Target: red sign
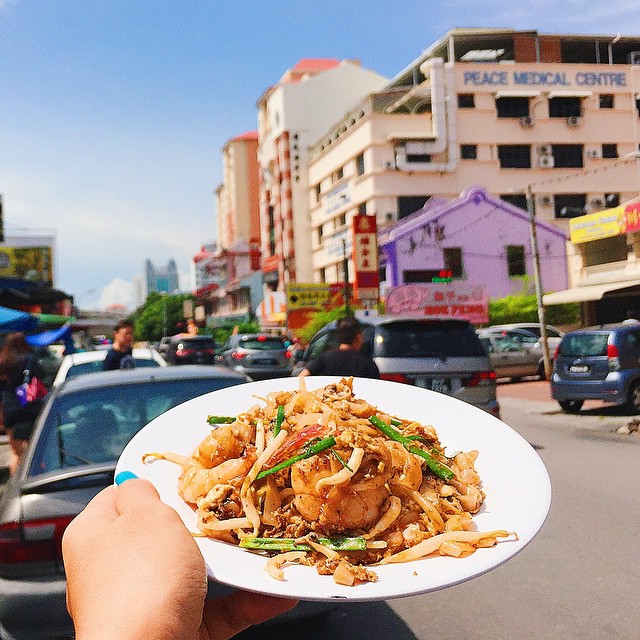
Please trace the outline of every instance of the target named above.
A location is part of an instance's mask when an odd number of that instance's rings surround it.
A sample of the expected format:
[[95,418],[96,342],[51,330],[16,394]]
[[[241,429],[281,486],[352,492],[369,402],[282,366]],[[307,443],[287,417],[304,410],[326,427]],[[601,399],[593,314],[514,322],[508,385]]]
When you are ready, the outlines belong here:
[[353,217],[353,256],[355,276],[354,291],[356,300],[378,300],[379,296],[378,250],[377,239],[377,229],[375,216],[357,215]]
[[635,232],[640,230],[640,200],[635,200],[624,207],[623,218],[621,228],[621,232],[626,233]]

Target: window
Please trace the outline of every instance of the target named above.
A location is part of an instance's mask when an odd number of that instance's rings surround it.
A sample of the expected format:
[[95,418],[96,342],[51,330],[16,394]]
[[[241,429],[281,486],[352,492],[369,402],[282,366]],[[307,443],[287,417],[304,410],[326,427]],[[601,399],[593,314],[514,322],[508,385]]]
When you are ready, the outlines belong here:
[[531,168],[531,149],[530,145],[498,145],[498,156],[501,168]]
[[523,97],[502,97],[496,99],[496,109],[498,118],[519,118],[529,116],[530,112],[529,107],[529,98]]
[[321,267],[319,271],[320,278],[320,282],[326,282],[326,269],[325,267]]
[[458,108],[475,108],[474,94],[458,94]]
[[423,208],[430,195],[422,195],[420,196],[401,196],[397,198],[398,208],[398,220],[403,218]]
[[341,167],[337,169],[335,176],[336,176],[335,179],[338,180],[342,179],[344,176],[344,171],[343,167]]
[[364,174],[365,173],[365,169],[364,154],[360,154],[355,158],[356,170],[356,174],[359,176]]
[[346,224],[346,213],[343,213],[339,215],[337,219],[337,226],[340,227],[345,226]]
[[526,194],[500,194],[500,199],[510,204],[526,211],[528,210],[527,203]]
[[315,187],[315,195],[316,203],[319,203],[321,198],[321,185],[319,182]]
[[358,205],[358,210],[357,210],[359,215],[366,215],[367,211],[367,207],[366,202],[363,202]]
[[461,159],[466,160],[473,160],[477,159],[477,145],[471,144],[464,144],[460,146],[460,155]]
[[508,273],[509,277],[524,276],[526,275],[525,253],[523,245],[508,245],[506,248],[507,263]]
[[552,153],[554,160],[554,168],[583,168],[583,145],[579,144],[574,145],[552,145]]
[[463,278],[463,270],[462,247],[451,247],[443,249],[443,258],[445,270],[449,270],[454,278]]
[[567,219],[585,215],[586,213],[585,209],[587,201],[586,194],[556,194],[554,198],[554,212],[555,218]]
[[428,270],[403,270],[403,281],[405,284],[420,283],[428,283],[432,282],[433,278],[439,277],[441,269],[432,269]]
[[320,225],[317,229],[317,236],[318,244],[321,245],[322,245],[323,237],[323,225]]
[[581,98],[577,97],[558,97],[549,99],[549,117],[565,118],[570,117],[580,117],[582,114]]
[[599,99],[599,109],[614,109],[614,94],[600,94]]
[[602,143],[602,158],[618,158],[618,153],[617,144],[613,143]]
[[269,251],[270,255],[275,255],[276,250],[275,231],[274,209],[273,206],[268,206],[268,221],[269,243]]

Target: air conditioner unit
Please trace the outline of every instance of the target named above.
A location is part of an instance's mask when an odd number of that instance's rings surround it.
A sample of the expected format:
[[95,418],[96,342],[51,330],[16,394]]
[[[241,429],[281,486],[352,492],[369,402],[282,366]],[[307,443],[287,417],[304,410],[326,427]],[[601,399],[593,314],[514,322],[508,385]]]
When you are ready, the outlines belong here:
[[547,207],[552,205],[552,197],[550,196],[544,195],[546,196],[542,196],[539,198],[539,202],[540,206]]
[[604,200],[600,198],[595,198],[590,200],[589,204],[591,209],[596,210],[601,210],[604,206]]
[[554,168],[554,160],[553,156],[549,155],[543,155],[538,158],[538,168]]
[[633,51],[628,54],[628,60],[629,64],[634,65],[640,65],[640,51]]
[[529,128],[533,126],[534,125],[534,121],[532,117],[530,116],[524,116],[520,118],[520,125],[524,128]]
[[539,155],[551,155],[552,153],[552,145],[542,145],[538,146],[537,151]]
[[579,126],[582,122],[582,118],[577,116],[570,116],[566,118],[566,120],[567,126],[571,127],[575,127]]
[[385,169],[391,170],[395,170],[397,168],[396,165],[395,161],[385,161],[384,164]]
[[587,157],[593,159],[602,158],[602,150],[599,148],[593,148],[591,149],[587,149],[586,153]]

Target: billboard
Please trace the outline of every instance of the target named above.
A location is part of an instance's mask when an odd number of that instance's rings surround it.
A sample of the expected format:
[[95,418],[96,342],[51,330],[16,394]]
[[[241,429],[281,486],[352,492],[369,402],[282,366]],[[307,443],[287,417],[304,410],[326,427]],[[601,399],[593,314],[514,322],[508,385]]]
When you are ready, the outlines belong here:
[[13,278],[53,287],[54,283],[53,254],[52,242],[45,245],[40,243],[37,239],[24,238],[21,242],[13,238],[7,238],[7,242],[0,244],[0,278]]
[[293,330],[303,327],[311,318],[315,312],[333,309],[344,304],[344,283],[292,283],[287,285],[286,293],[287,323],[288,328]]
[[570,239],[572,243],[576,244],[615,236],[640,230],[640,199],[635,199],[619,206],[594,213],[570,219]]
[[386,312],[391,314],[416,313],[437,317],[466,319],[475,324],[483,324],[488,322],[488,296],[486,286],[452,282],[450,283],[433,283],[402,285],[389,290],[386,299]]

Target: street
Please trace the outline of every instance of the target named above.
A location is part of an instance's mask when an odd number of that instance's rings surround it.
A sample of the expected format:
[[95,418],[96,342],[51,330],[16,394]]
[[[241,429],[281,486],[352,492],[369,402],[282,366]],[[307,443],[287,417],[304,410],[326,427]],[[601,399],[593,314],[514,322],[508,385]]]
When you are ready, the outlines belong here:
[[503,420],[524,436],[536,449],[545,463],[552,479],[553,499],[549,517],[538,537],[518,556],[492,572],[463,584],[430,594],[385,602],[342,605],[320,617],[295,623],[268,625],[239,634],[242,640],[267,640],[298,636],[311,640],[428,640],[459,640],[466,637],[481,640],[557,640],[640,639],[640,613],[636,589],[640,581],[640,570],[635,554],[640,507],[636,470],[640,444],[638,432],[623,436],[614,432],[634,419],[619,409],[589,402],[578,416],[563,414],[549,396],[547,383],[538,381],[498,385]]

